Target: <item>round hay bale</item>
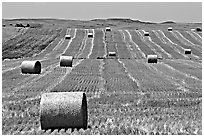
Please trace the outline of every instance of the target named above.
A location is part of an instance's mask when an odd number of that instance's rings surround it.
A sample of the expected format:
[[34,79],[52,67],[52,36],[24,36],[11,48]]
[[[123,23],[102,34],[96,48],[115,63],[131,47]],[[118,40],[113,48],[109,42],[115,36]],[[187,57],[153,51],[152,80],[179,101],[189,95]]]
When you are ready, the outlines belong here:
[[73,57],[71,56],[60,56],[60,66],[63,67],[72,67],[73,59]]
[[41,98],[40,107],[40,117],[41,129],[46,129],[44,130],[51,129],[59,129],[78,128],[76,129],[82,128],[86,129],[87,127],[88,116],[87,109],[87,105],[86,94],[83,92],[49,92],[51,93],[46,93],[42,94]]
[[157,63],[158,56],[156,55],[147,55],[148,64],[149,63]]
[[184,54],[191,54],[191,49],[184,49]]
[[149,32],[144,32],[144,36],[149,36]]
[[93,33],[88,33],[88,38],[93,38]]
[[116,56],[116,52],[108,52],[108,55],[111,56]]
[[197,32],[201,32],[202,30],[202,28],[197,27],[196,30]]
[[65,35],[65,39],[71,39],[71,35]]
[[41,72],[41,65],[40,61],[23,61],[21,64],[21,72],[24,74],[40,74]]
[[169,28],[166,30],[171,31],[174,29],[172,27],[167,27]]
[[106,31],[111,31],[111,28],[110,27],[106,27]]

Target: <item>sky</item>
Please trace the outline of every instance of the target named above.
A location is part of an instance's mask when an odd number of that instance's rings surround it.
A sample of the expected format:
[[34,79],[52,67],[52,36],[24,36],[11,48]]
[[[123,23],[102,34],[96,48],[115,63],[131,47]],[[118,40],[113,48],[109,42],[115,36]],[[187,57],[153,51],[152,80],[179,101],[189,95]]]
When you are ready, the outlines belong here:
[[202,2],[143,2],[75,2],[77,3],[71,2],[2,2],[2,18],[6,19],[11,18],[53,18],[68,19],[87,20],[99,18],[103,19],[106,18],[118,17],[127,18],[144,21],[157,22],[169,21],[169,20],[177,22],[202,22]]

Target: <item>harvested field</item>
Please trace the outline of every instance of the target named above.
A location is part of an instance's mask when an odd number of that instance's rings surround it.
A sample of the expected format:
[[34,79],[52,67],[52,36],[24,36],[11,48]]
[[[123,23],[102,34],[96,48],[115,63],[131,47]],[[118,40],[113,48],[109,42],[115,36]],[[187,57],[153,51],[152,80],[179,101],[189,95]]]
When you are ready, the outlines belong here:
[[[69,22],[56,26],[44,24],[42,28],[15,28],[11,26],[3,28],[2,56],[2,135],[182,135],[202,135],[202,35],[198,32],[194,32],[190,30],[194,24],[188,28],[184,25],[182,30],[182,23],[177,27],[175,23],[172,31],[167,31],[168,25],[151,24],[147,27],[140,24],[141,28],[136,30],[137,25],[131,24],[115,25],[113,21],[106,24],[101,28],[94,26],[90,27],[89,21],[81,23],[84,25],[77,24],[66,26]],[[87,103],[88,123],[86,128],[48,129],[46,130],[41,128],[40,117],[40,106],[41,96],[45,93],[58,93],[60,92],[82,92],[86,93]],[[41,74],[22,74],[20,66],[24,60],[39,60],[41,63]],[[70,101],[64,101],[58,98],[57,101],[62,103],[59,107],[63,106],[62,112],[67,106],[66,112],[71,116],[81,115],[80,101],[75,104],[62,104]],[[72,67],[60,67],[60,56],[73,56]],[[158,55],[157,63],[148,63],[147,59],[147,55]],[[189,48],[193,51],[191,55],[184,54],[184,49]],[[55,111],[58,115],[57,119],[62,123],[64,117],[60,118],[60,111]],[[51,107],[53,111],[43,112],[43,115],[54,113],[55,108]],[[75,109],[71,106],[76,106],[77,114],[67,112]],[[91,32],[95,36],[89,39],[87,35]],[[105,25],[111,27],[111,31],[106,31]],[[150,36],[144,36],[144,30],[149,32]],[[72,39],[65,39],[65,35],[70,35]],[[109,56],[109,52],[115,52],[115,56]],[[65,119],[69,120],[71,118],[67,117]],[[80,127],[84,124],[79,123]]]

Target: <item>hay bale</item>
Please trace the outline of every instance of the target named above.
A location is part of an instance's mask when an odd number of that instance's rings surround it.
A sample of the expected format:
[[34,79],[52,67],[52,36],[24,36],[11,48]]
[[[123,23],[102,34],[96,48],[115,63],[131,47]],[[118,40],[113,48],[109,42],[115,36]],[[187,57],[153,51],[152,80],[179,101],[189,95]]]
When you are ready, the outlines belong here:
[[149,32],[144,32],[144,36],[149,36]]
[[160,55],[158,55],[157,58],[158,59],[162,60],[164,58]]
[[116,56],[116,52],[108,52],[108,55],[111,56]]
[[111,31],[111,28],[110,27],[106,27],[106,31]]
[[149,63],[157,63],[158,56],[156,55],[147,55],[148,64]]
[[184,49],[184,54],[191,54],[191,49]]
[[169,28],[166,30],[171,31],[174,29],[172,27],[167,27]]
[[198,32],[202,32],[202,28],[197,27],[196,30]]
[[65,35],[65,39],[71,39],[71,35]]
[[40,74],[41,72],[41,65],[40,61],[23,61],[21,64],[21,72],[24,74],[28,74],[26,73],[31,74]]
[[87,105],[86,94],[83,92],[54,92],[50,93],[46,93],[42,94],[41,98],[40,107],[40,117],[41,129],[46,129],[44,130],[51,129],[58,129],[79,128],[77,129],[82,128],[86,129],[87,127],[88,114],[87,111]]
[[93,38],[93,33],[88,33],[88,38]]
[[73,59],[73,57],[71,56],[60,56],[60,66],[63,67],[72,67]]

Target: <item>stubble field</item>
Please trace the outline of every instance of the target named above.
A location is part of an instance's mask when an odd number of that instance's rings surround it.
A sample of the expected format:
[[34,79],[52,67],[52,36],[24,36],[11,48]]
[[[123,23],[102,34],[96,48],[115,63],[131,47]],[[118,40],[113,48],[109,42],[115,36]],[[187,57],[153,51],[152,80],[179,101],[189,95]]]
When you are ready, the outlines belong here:
[[[129,28],[124,25],[124,27],[113,27],[112,32],[106,32],[104,28],[83,28],[59,26],[36,28],[21,28],[7,27],[3,28],[2,53],[2,134],[6,134],[10,135],[17,134],[58,134],[81,134],[100,134],[105,135],[116,134],[167,134],[202,135],[202,32],[191,31],[191,27],[183,29],[175,29],[171,32],[167,31],[168,25],[151,29],[148,27],[141,27],[137,29],[131,26]],[[88,128],[77,130],[65,129],[50,131],[52,130],[41,130],[39,110],[41,94],[48,92],[79,92],[81,91],[85,92],[87,96],[88,106]],[[42,73],[38,75],[21,75],[20,65],[23,60],[40,60],[42,64]],[[73,56],[74,60],[72,68],[61,68],[59,65],[59,57],[63,54]],[[156,64],[147,63],[146,56],[149,54],[156,54],[161,57]],[[188,48],[192,49],[192,55],[185,55],[183,50]],[[70,34],[72,39],[68,40],[64,39],[65,34]],[[87,38],[88,32],[93,32],[94,38]],[[116,57],[108,56],[108,52],[116,52]],[[144,31],[149,31],[151,36],[147,37],[144,36]]]

